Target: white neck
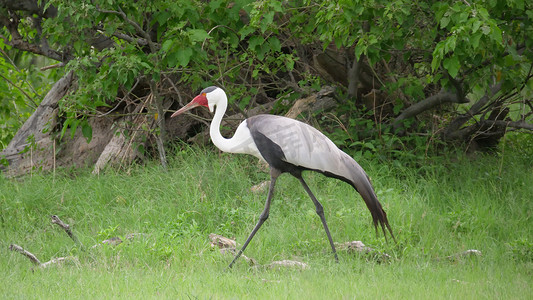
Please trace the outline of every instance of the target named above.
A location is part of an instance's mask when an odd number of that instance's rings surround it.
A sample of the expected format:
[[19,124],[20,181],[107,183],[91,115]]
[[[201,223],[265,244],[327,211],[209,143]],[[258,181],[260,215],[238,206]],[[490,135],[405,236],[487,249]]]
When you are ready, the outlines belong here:
[[230,144],[231,139],[227,139],[222,136],[220,130],[221,121],[227,109],[228,102],[227,97],[224,92],[224,94],[219,96],[222,98],[217,102],[215,108],[215,112],[214,116],[210,125],[210,136],[212,140],[216,147],[225,152],[230,152],[231,145]]
[[244,153],[253,155],[264,160],[254,142],[246,121],[244,121],[239,125],[234,134],[233,137],[228,139],[223,137],[220,132],[221,121],[226,111],[228,103],[228,100],[225,92],[221,90],[216,96],[220,98],[216,103],[214,116],[210,125],[210,136],[214,145],[224,152],[237,153]]

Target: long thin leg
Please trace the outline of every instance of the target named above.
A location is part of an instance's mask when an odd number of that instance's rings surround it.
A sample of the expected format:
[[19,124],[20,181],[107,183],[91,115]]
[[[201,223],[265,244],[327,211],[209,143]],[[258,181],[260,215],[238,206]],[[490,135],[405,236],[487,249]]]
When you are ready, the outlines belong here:
[[230,262],[229,268],[231,268],[236,261],[242,254],[252,239],[264,222],[268,219],[271,202],[273,196],[275,183],[278,177],[281,173],[278,169],[271,168],[270,174],[271,176],[271,180],[268,194],[264,209],[261,214],[258,222],[242,247],[236,255],[231,263]]
[[336,262],[338,262],[338,258],[334,244],[328,227],[326,221],[324,214],[323,207],[319,201],[316,198],[304,180],[301,175],[300,176],[296,176],[300,181],[300,182],[312,200],[316,208],[316,212],[319,216],[321,220],[329,241],[335,258]]

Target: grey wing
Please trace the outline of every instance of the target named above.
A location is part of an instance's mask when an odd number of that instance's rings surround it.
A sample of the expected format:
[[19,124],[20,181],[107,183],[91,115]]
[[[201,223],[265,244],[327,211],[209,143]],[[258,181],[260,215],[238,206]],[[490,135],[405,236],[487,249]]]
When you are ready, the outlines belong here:
[[285,161],[294,165],[334,175],[354,182],[354,171],[359,174],[362,169],[352,158],[338,148],[332,141],[319,131],[313,127],[302,122],[292,119],[284,117],[271,115],[261,115],[253,117],[261,122],[253,122],[261,126],[256,129],[280,147],[283,152]]

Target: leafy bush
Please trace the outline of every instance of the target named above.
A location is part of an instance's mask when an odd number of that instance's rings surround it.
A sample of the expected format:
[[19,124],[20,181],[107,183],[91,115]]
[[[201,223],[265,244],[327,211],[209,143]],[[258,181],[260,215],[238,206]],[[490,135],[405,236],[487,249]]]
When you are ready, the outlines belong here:
[[[147,134],[166,139],[164,122],[158,122],[174,102],[182,101],[208,85],[216,84],[228,90],[230,109],[239,112],[276,99],[286,99],[290,103],[276,105],[274,113],[283,113],[292,101],[312,93],[324,84],[335,84],[340,92],[339,107],[332,118],[321,116],[323,123],[336,142],[363,155],[370,155],[385,150],[385,157],[394,157],[408,150],[427,153],[433,145],[462,143],[492,149],[509,130],[531,130],[533,83],[531,40],[533,29],[533,14],[525,1],[445,1],[415,2],[402,0],[348,1],[278,0],[256,1],[180,1],[54,0],[46,2],[38,12],[26,11],[17,6],[7,8],[12,18],[2,18],[6,35],[21,36],[22,42],[17,44],[7,38],[0,41],[0,49],[33,52],[66,64],[65,71],[75,71],[78,87],[60,103],[61,135],[80,128],[89,141],[92,134],[86,118],[114,113],[118,117],[147,114],[143,128]],[[21,120],[10,118],[0,124],[0,142],[5,143],[29,111],[29,97],[13,87],[22,85],[7,84],[17,104],[24,102],[25,108],[17,113]],[[0,101],[0,113],[5,115],[16,107]],[[20,81],[37,72],[19,73]],[[31,23],[22,17],[37,15]],[[6,70],[13,67],[4,61],[2,67]]]

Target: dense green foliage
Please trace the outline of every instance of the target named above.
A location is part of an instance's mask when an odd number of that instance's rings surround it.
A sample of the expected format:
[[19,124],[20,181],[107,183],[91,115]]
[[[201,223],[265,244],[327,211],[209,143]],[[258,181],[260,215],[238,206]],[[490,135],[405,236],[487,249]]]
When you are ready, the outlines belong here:
[[[0,48],[12,51],[31,51],[67,63],[61,72],[73,70],[78,78],[77,88],[60,103],[62,126],[56,129],[64,134],[67,128],[83,128],[86,136],[90,139],[87,118],[124,106],[129,109],[115,111],[118,116],[134,112],[152,115],[157,120],[174,101],[184,101],[203,87],[214,83],[228,90],[232,110],[244,110],[275,99],[286,99],[274,111],[281,114],[291,101],[310,94],[325,83],[339,86],[339,106],[333,116],[318,119],[336,139],[337,143],[352,149],[377,148],[389,151],[426,148],[435,141],[473,143],[488,147],[494,146],[507,131],[531,129],[533,84],[532,60],[533,17],[530,3],[522,0],[458,1],[433,1],[415,2],[402,0],[328,1],[241,1],[190,1],[52,0],[43,2],[42,17],[29,22],[22,18],[28,12],[12,10],[1,14],[3,43]],[[7,84],[18,100],[31,108],[31,101],[11,84]],[[410,107],[427,102],[434,110],[413,112]],[[446,106],[428,100],[439,95],[444,97],[443,103],[460,103]],[[165,129],[146,125],[150,133],[164,135]],[[42,41],[55,51],[34,50]],[[4,100],[0,105],[2,112],[14,110]],[[405,133],[417,133],[420,138],[414,139]],[[19,34],[24,43],[12,41]],[[56,10],[55,15],[46,11],[52,8]],[[320,61],[327,58],[332,61],[326,64]],[[134,104],[139,110],[130,109]]]
[[[140,82],[152,80],[162,87],[168,79],[185,91],[195,91],[213,83],[232,88],[232,101],[239,97],[238,105],[244,109],[257,92],[257,88],[246,89],[264,73],[277,74],[291,69],[294,64],[293,55],[281,53],[280,40],[275,35],[267,38],[257,28],[243,23],[239,14],[240,9],[248,12],[254,8],[246,1],[209,1],[144,1],[138,2],[108,1],[67,1],[57,0],[49,3],[60,8],[58,16],[44,23],[49,35],[57,38],[53,41],[64,46],[73,45],[73,56],[79,58],[69,62],[67,69],[75,71],[78,76],[79,88],[61,104],[67,119],[67,126],[76,126],[88,113],[96,111],[99,107],[113,104],[118,91],[125,93]],[[97,51],[94,46],[94,28],[104,33],[104,38],[113,46]],[[244,81],[248,82],[246,86],[235,88]],[[67,32],[67,38],[62,37]],[[157,112],[152,108],[151,113]],[[248,45],[242,44],[246,40]]]
[[[340,264],[334,263],[325,234],[312,204],[295,179],[287,175],[280,177],[270,217],[244,254],[264,265],[274,260],[294,259],[311,265],[307,270],[275,270],[250,267],[241,259],[232,271],[224,271],[231,258],[223,255],[209,245],[208,234],[216,233],[235,238],[241,246],[264,206],[265,191],[251,194],[250,187],[268,178],[267,173],[257,172],[257,162],[245,156],[217,155],[210,150],[192,149],[176,151],[166,173],[155,163],[145,167],[133,166],[125,173],[110,170],[97,177],[80,170],[62,174],[0,180],[0,250],[0,271],[4,274],[0,292],[1,298],[80,298],[137,297],[194,298],[286,298],[428,298],[499,298],[529,299],[532,294],[533,248],[531,186],[533,166],[529,155],[509,148],[500,157],[482,156],[473,159],[463,158],[453,162],[446,160],[426,160],[423,167],[410,169],[393,163],[385,164],[367,160],[359,160],[372,178],[379,198],[387,212],[398,241],[397,245],[375,236],[370,215],[356,192],[344,183],[313,173],[304,174],[323,205],[335,242],[361,240],[367,245],[392,255],[388,263],[378,263],[370,257],[340,251]],[[24,256],[7,250],[10,243],[19,244],[45,261],[54,257],[77,256],[79,263],[30,271],[31,264]],[[51,214],[56,214],[71,226],[85,247],[85,251],[75,245],[61,229],[48,221]],[[130,233],[142,233],[146,235],[116,246],[102,245],[90,248],[108,237],[119,236],[123,238]],[[449,260],[445,258],[468,249],[480,250],[482,255]]]

